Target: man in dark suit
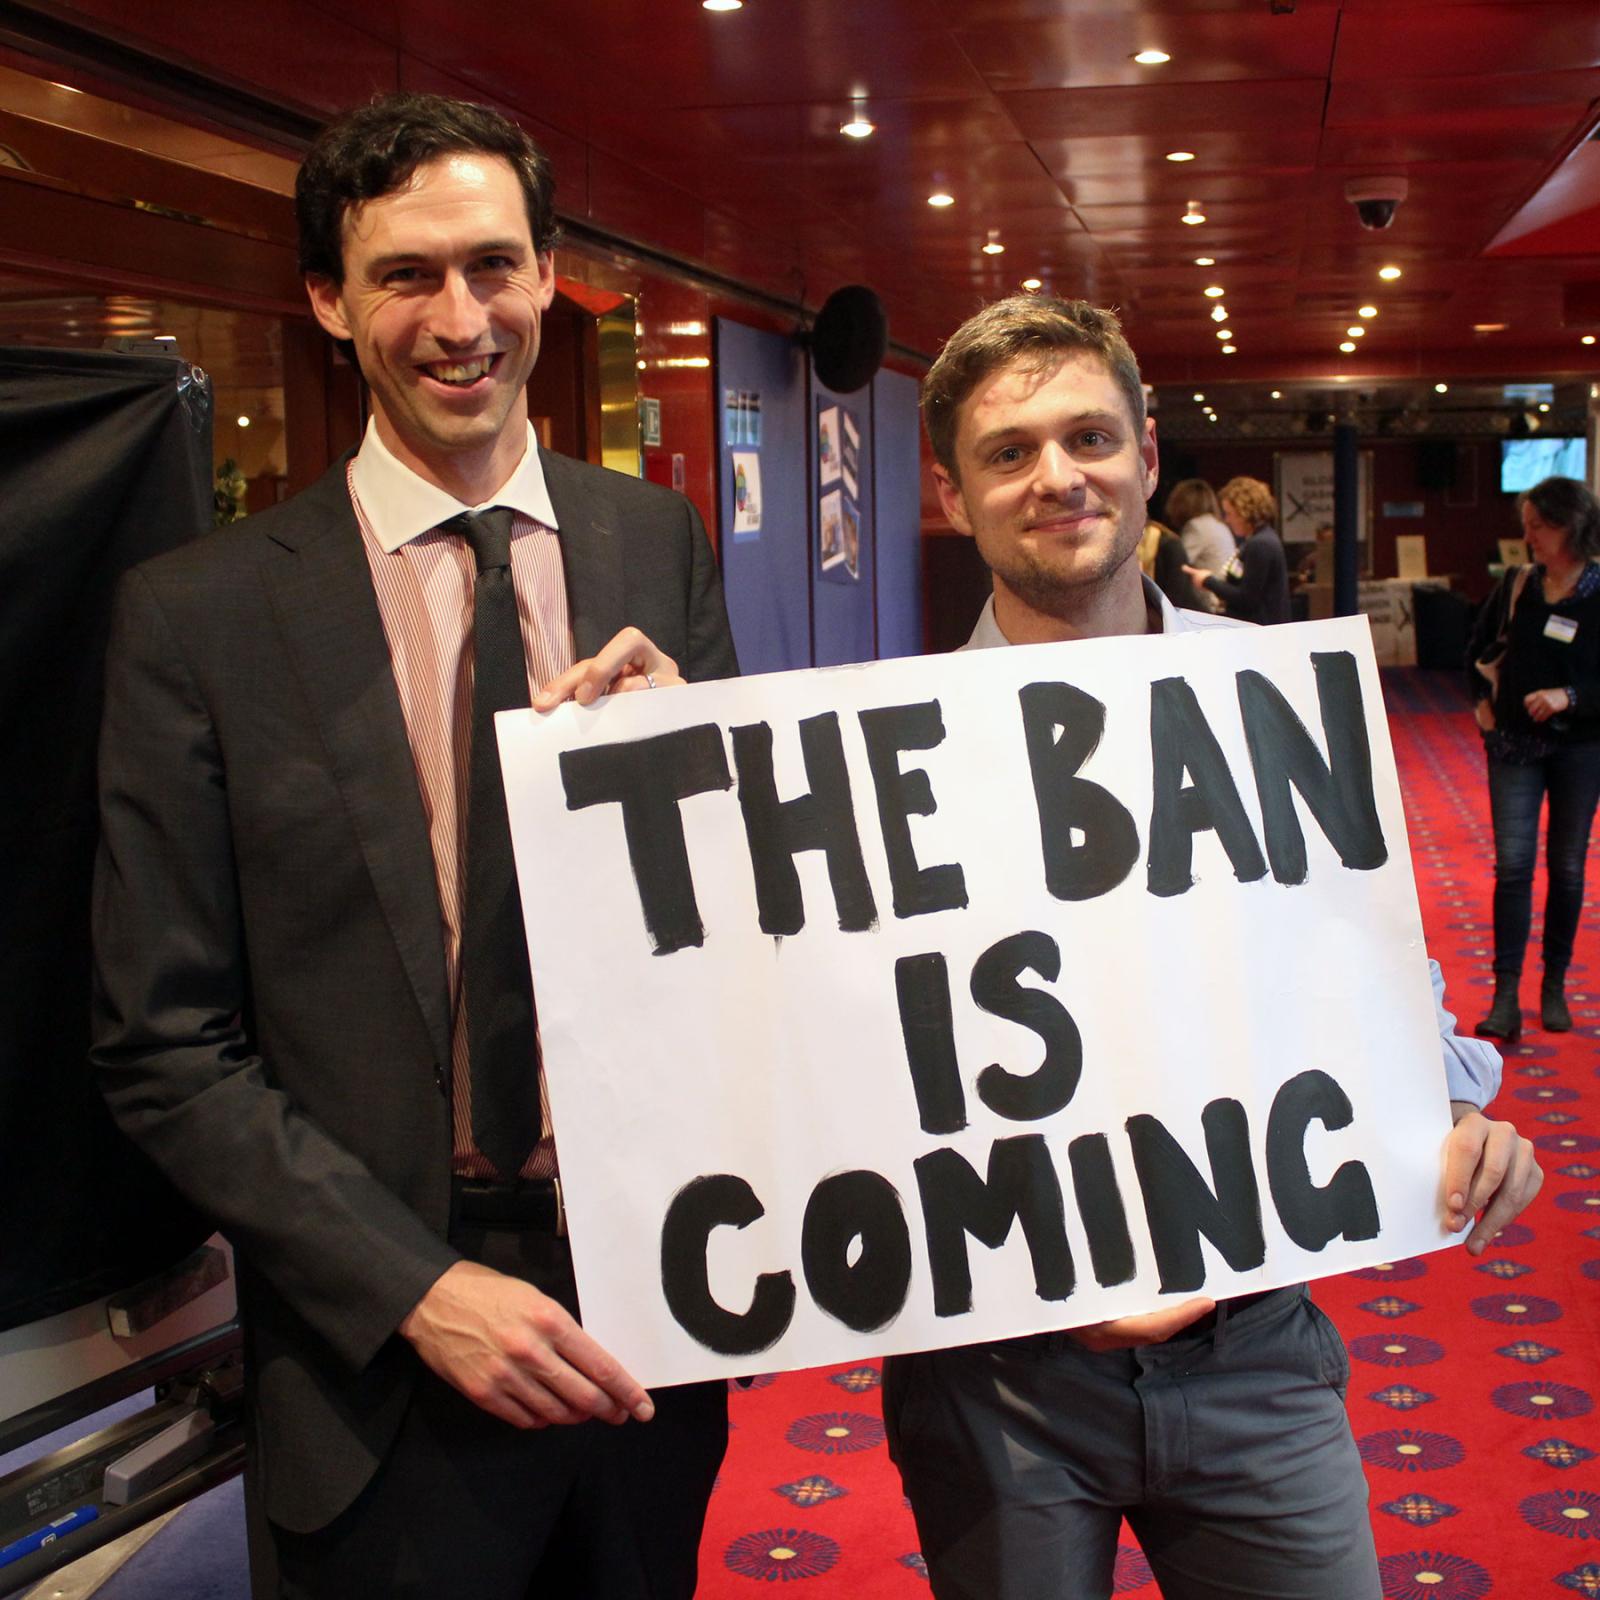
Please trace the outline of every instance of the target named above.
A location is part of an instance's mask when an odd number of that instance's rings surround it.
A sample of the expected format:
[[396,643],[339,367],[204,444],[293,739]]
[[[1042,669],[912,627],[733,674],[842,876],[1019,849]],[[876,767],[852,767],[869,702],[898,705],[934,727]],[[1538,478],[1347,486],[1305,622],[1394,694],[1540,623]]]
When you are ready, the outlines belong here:
[[[340,118],[318,139],[297,185],[302,263],[317,320],[351,349],[371,390],[372,420],[360,452],[289,503],[135,570],[123,584],[111,648],[102,754],[95,1058],[118,1121],[235,1243],[248,1355],[251,1437],[247,1480],[287,1596],[689,1596],[704,1509],[727,1436],[721,1385],[647,1393],[579,1325],[549,1126],[539,1107],[530,994],[496,769],[474,759],[494,645],[538,708],[736,671],[713,555],[689,502],[662,489],[538,450],[524,393],[553,291],[551,182],[544,158],[515,126],[478,106],[404,94]],[[479,1050],[511,1040],[511,1084],[480,1078]]]

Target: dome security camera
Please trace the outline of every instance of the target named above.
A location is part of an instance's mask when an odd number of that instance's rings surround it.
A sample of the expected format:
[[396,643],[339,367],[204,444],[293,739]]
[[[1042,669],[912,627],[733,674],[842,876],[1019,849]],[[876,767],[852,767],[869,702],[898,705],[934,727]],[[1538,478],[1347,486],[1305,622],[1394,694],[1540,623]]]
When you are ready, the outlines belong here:
[[1383,230],[1391,225],[1398,207],[1408,194],[1408,180],[1402,176],[1349,179],[1345,185],[1345,197],[1355,208],[1361,225],[1368,230]]

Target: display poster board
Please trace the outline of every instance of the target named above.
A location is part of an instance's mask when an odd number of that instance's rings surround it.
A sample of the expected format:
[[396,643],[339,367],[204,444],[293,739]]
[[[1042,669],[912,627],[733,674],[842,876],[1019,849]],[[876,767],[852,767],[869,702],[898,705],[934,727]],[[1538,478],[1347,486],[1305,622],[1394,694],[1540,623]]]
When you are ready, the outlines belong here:
[[591,706],[501,714],[499,733],[584,1323],[642,1382],[656,1384],[845,1361],[1088,1323],[1204,1295],[1234,1295],[1406,1256],[1448,1244],[1438,1194],[1449,1110],[1398,783],[1365,619],[990,650],[616,695]]
[[818,561],[820,578],[830,582],[858,583],[861,576],[861,428],[852,406],[818,396],[815,402],[818,505]]
[[1427,545],[1426,535],[1397,535],[1395,540],[1397,569],[1397,576],[1404,580],[1420,580],[1428,577]]
[[[1332,450],[1276,452],[1274,459],[1275,491],[1280,511],[1280,536],[1285,545],[1314,543],[1320,530],[1331,530],[1334,523],[1334,458]],[[1358,452],[1358,500],[1357,531],[1360,547],[1359,570],[1365,574],[1371,571],[1371,501],[1372,453],[1368,449]]]

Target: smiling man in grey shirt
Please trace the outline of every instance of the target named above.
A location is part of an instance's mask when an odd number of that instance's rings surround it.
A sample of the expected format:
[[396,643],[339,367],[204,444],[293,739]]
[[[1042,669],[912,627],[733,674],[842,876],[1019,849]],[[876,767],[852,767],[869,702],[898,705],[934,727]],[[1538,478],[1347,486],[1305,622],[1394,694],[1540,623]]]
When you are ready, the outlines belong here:
[[[885,1369],[884,1411],[937,1600],[1103,1600],[1110,1595],[1118,1529],[1127,1516],[1168,1600],[1380,1600],[1362,1469],[1342,1402],[1349,1367],[1341,1338],[1299,1285],[1217,1302],[1198,1298],[1166,1310],[1050,1334],[891,1358]],[[953,334],[924,383],[923,403],[943,509],[956,530],[975,539],[994,583],[967,649],[1146,633],[1204,632],[1241,625],[1208,614],[1176,611],[1140,572],[1135,556],[1158,460],[1136,361],[1113,315],[1081,303],[1020,294],[986,308]],[[1474,1255],[1533,1198],[1543,1180],[1528,1140],[1480,1111],[1499,1087],[1499,1058],[1476,1041],[1455,1037],[1437,965],[1432,966],[1440,1042],[1455,1118],[1446,1152],[1443,1210]]]

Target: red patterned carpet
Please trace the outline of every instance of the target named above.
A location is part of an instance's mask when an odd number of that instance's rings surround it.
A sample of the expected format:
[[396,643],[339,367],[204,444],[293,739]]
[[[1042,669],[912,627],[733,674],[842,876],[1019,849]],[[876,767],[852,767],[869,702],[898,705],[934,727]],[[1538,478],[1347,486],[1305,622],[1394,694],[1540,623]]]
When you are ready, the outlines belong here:
[[[1498,1109],[1537,1141],[1548,1179],[1539,1200],[1478,1262],[1457,1250],[1322,1282],[1316,1295],[1343,1331],[1352,1356],[1351,1418],[1367,1467],[1386,1600],[1520,1600],[1571,1595],[1600,1597],[1600,1435],[1593,1404],[1600,1387],[1600,1053],[1600,940],[1591,911],[1579,938],[1572,1035],[1531,1032],[1510,1052]],[[914,1528],[884,1445],[875,1365],[769,1377],[732,1396],[733,1436],[702,1547],[703,1600],[738,1600],[774,1583],[801,1583],[795,1600],[890,1600],[927,1594]],[[1468,1026],[1487,1007],[1490,957],[1490,840],[1479,744],[1453,676],[1403,671],[1384,675],[1429,948],[1444,967],[1451,1001]],[[1148,1569],[1129,1538],[1119,1558],[1115,1593],[1156,1600]],[[1523,1001],[1536,997],[1536,963]]]

